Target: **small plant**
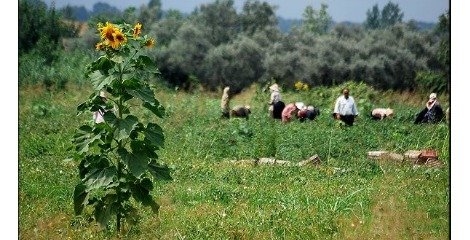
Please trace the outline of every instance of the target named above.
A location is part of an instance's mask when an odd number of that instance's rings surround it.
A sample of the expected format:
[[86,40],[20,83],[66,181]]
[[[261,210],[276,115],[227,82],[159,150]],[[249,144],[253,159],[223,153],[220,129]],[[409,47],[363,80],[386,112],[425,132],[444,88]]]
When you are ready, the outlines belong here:
[[[104,24],[99,23],[98,27],[101,41],[96,45],[96,49],[104,53],[88,66],[85,74],[91,81],[95,92],[84,102],[77,107],[78,114],[99,111],[103,113],[104,122],[82,125],[74,136],[73,142],[76,150],[75,159],[81,161],[78,167],[80,182],[75,188],[74,195],[74,209],[76,215],[80,215],[86,206],[90,205],[94,207],[94,219],[103,226],[107,226],[112,216],[116,216],[116,229],[120,232],[122,219],[137,220],[136,210],[130,201],[131,197],[145,206],[149,206],[157,214],[159,207],[150,194],[153,188],[152,175],[154,179],[171,180],[169,169],[165,164],[157,162],[158,156],[155,152],[163,147],[164,137],[162,128],[155,123],[139,121],[138,117],[132,114],[130,100],[136,99],[142,103],[142,107],[149,110],[158,117],[164,117],[164,108],[154,96],[154,92],[145,78],[149,72],[157,73],[157,68],[149,57],[142,54],[145,47],[151,47],[155,43],[154,39],[141,35],[141,24],[137,24],[133,27],[127,23],[116,25],[108,22]],[[101,91],[109,93],[106,99],[99,95]]]

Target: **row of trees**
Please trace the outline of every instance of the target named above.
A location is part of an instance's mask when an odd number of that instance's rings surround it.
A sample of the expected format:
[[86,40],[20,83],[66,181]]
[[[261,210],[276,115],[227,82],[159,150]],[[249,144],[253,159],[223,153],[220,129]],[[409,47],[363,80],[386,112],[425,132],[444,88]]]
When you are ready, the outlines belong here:
[[[161,12],[160,0],[151,0],[147,6],[142,6],[138,11],[133,8],[126,9],[123,14],[103,17],[98,16],[88,21],[89,26],[96,26],[97,22],[113,21],[142,22],[144,27],[157,39],[157,47],[148,54],[156,61],[161,72],[161,76],[168,84],[189,89],[197,85],[201,85],[210,90],[216,90],[229,84],[234,91],[240,91],[255,82],[263,84],[274,81],[282,85],[292,87],[294,82],[301,81],[311,86],[332,85],[347,81],[365,82],[380,89],[407,89],[426,88],[435,91],[443,91],[448,88],[449,70],[449,12],[443,13],[439,20],[438,28],[427,31],[419,30],[414,21],[402,23],[403,15],[398,5],[390,2],[381,10],[376,5],[367,12],[367,19],[362,25],[334,24],[326,4],[322,4],[321,9],[315,10],[310,6],[305,9],[301,24],[285,33],[279,29],[274,6],[258,0],[246,0],[241,12],[237,13],[233,0],[219,0],[199,6],[190,15],[184,15],[178,11]],[[86,33],[82,37],[75,39],[76,43],[72,48],[81,50],[92,49],[97,41],[92,33]]]

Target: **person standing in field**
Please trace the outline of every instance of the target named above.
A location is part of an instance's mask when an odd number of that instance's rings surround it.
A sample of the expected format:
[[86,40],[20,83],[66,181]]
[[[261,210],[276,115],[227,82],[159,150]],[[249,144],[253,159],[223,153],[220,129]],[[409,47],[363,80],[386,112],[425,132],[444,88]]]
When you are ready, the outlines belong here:
[[437,99],[437,94],[435,93],[431,93],[424,109],[419,113],[418,113],[414,123],[416,124],[423,123],[437,123],[441,121],[443,119],[444,115],[443,109]]
[[353,97],[349,95],[349,89],[345,87],[342,91],[342,95],[337,98],[335,104],[333,114],[334,119],[343,121],[346,125],[351,126],[352,126],[358,114],[357,106]]
[[268,103],[270,116],[276,119],[281,119],[282,117],[282,112],[285,106],[281,96],[280,91],[278,84],[274,84],[269,87],[269,89],[271,93],[270,97],[270,101]]
[[222,118],[228,118],[230,117],[230,113],[229,104],[230,98],[229,94],[230,86],[229,88],[228,86],[224,88],[223,93],[221,100],[221,106]]

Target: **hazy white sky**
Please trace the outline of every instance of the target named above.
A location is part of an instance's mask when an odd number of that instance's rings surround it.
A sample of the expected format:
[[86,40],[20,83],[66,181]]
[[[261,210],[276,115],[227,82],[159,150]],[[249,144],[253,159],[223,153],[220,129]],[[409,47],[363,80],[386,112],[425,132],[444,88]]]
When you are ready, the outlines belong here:
[[[264,0],[267,2],[278,7],[276,15],[286,18],[291,18],[300,19],[306,6],[310,5],[319,10],[322,2],[328,5],[328,13],[332,16],[333,20],[339,22],[343,21],[362,22],[366,19],[366,11],[376,4],[381,8],[391,0],[325,0],[321,1],[307,0]],[[404,22],[413,19],[428,22],[437,22],[439,16],[449,9],[450,1],[444,0],[393,0],[390,2],[398,4],[404,15]],[[54,1],[57,8],[62,8],[68,4],[74,6],[83,6],[90,10],[96,2],[105,2],[122,10],[130,6],[138,7],[148,4],[149,0],[44,0],[48,5]],[[192,12],[196,7],[202,4],[214,2],[214,0],[161,0],[163,10],[176,9],[188,13]],[[234,0],[236,9],[240,11],[245,0]]]

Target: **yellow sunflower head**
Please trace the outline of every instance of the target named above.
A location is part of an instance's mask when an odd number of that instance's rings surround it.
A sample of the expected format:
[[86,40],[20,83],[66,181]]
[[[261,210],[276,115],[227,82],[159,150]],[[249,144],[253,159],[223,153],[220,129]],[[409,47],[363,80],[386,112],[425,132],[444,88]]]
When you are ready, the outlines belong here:
[[133,32],[133,36],[134,38],[138,37],[141,33],[142,25],[139,23],[137,23],[134,27]]
[[117,30],[118,31],[120,30],[112,24],[108,22],[107,21],[104,27],[103,25],[100,29],[99,27],[100,34],[102,39],[105,39],[109,41],[114,41],[113,32],[114,34]]
[[155,39],[151,38],[150,37],[147,41],[146,39],[145,46],[148,47],[149,47],[149,48],[154,46],[155,44]]
[[109,40],[109,44],[113,49],[117,49],[120,45],[124,44],[127,40],[126,36],[120,31],[118,30],[112,34],[113,38],[112,37],[113,41]]
[[103,42],[98,42],[100,43],[97,43],[95,47],[97,51],[98,50],[103,50],[105,46]]

